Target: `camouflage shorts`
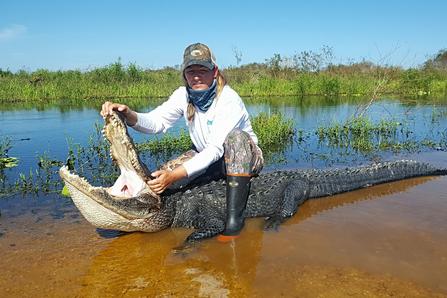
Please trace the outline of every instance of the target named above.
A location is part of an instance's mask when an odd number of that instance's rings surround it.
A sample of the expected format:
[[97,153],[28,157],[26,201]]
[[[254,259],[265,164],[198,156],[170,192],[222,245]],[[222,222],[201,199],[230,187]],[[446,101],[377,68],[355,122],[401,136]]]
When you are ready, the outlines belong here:
[[261,149],[254,143],[249,134],[239,129],[233,129],[227,137],[224,143],[224,156],[226,172],[227,175],[249,175],[251,176],[259,174],[263,167],[264,162]]
[[[200,174],[211,179],[220,178],[226,175],[248,175],[253,176],[259,174],[263,167],[264,162],[261,149],[256,145],[249,135],[249,134],[239,129],[233,129],[227,137],[224,143],[224,157],[220,159],[213,164],[204,172]],[[160,169],[167,170],[172,170],[190,159],[198,152],[194,150],[189,150],[178,157],[162,165]],[[221,166],[222,162],[225,166]],[[197,178],[197,176],[192,178]]]

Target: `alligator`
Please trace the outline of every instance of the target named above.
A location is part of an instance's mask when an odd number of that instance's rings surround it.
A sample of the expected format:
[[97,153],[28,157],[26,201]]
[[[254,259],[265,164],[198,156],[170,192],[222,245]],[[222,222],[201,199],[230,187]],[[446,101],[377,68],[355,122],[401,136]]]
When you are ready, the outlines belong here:
[[[134,231],[155,232],[168,228],[182,227],[195,229],[185,240],[185,245],[190,245],[198,241],[218,235],[224,230],[226,217],[225,180],[208,181],[176,189],[169,189],[160,195],[153,193],[146,183],[152,178],[149,170],[139,157],[134,142],[128,133],[126,124],[119,112],[113,112],[105,117],[104,135],[110,143],[111,158],[120,168],[121,174],[112,187],[94,187],[84,178],[71,171],[65,166],[60,168],[59,173],[69,191],[73,201],[83,215],[90,223],[99,228],[130,232]],[[437,168],[429,164],[410,160],[398,160],[371,164],[366,166],[341,168],[280,170],[262,173],[252,179],[251,188],[244,217],[266,217],[265,230],[278,229],[279,225],[296,213],[299,207],[308,199],[324,197],[384,183],[420,176],[447,175],[447,169]]]

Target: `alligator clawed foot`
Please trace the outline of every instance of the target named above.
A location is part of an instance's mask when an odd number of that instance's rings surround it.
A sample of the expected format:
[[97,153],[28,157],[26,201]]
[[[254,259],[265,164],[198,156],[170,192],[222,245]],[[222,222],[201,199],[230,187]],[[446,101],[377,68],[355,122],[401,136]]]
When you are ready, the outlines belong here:
[[101,236],[103,238],[109,238],[107,239],[120,237],[127,234],[129,233],[127,232],[117,230],[105,229],[101,228],[97,228],[96,231],[100,237]]
[[264,226],[264,230],[267,231],[278,231],[279,229],[279,227],[283,221],[284,220],[280,217],[279,217],[273,216],[275,217],[270,217],[266,218],[266,222]]
[[187,256],[196,250],[196,246],[192,243],[185,243],[183,244],[173,248],[172,251],[173,254],[181,257],[185,257]]

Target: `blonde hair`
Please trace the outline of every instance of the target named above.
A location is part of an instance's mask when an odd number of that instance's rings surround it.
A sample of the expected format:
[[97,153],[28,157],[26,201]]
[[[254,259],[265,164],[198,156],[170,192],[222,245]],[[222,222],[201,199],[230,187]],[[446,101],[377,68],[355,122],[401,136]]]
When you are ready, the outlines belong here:
[[[217,92],[216,96],[214,100],[217,100],[223,90],[224,86],[228,83],[227,82],[224,76],[218,68],[216,77],[217,85]],[[187,111],[187,120],[191,123],[194,119],[194,117],[196,109],[193,103],[189,102],[188,104]],[[188,84],[183,74],[183,78],[186,85]]]

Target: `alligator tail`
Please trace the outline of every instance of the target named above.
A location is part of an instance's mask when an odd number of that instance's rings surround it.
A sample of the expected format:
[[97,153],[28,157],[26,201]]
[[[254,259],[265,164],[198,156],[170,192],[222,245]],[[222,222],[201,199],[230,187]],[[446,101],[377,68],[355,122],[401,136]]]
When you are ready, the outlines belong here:
[[447,169],[443,168],[437,168],[429,164],[410,160],[401,160],[397,161],[380,163],[358,168],[351,168],[331,170],[324,171],[318,175],[314,175],[308,179],[315,185],[312,189],[310,197],[318,197],[336,194],[383,183],[391,182],[415,177],[447,175]]

